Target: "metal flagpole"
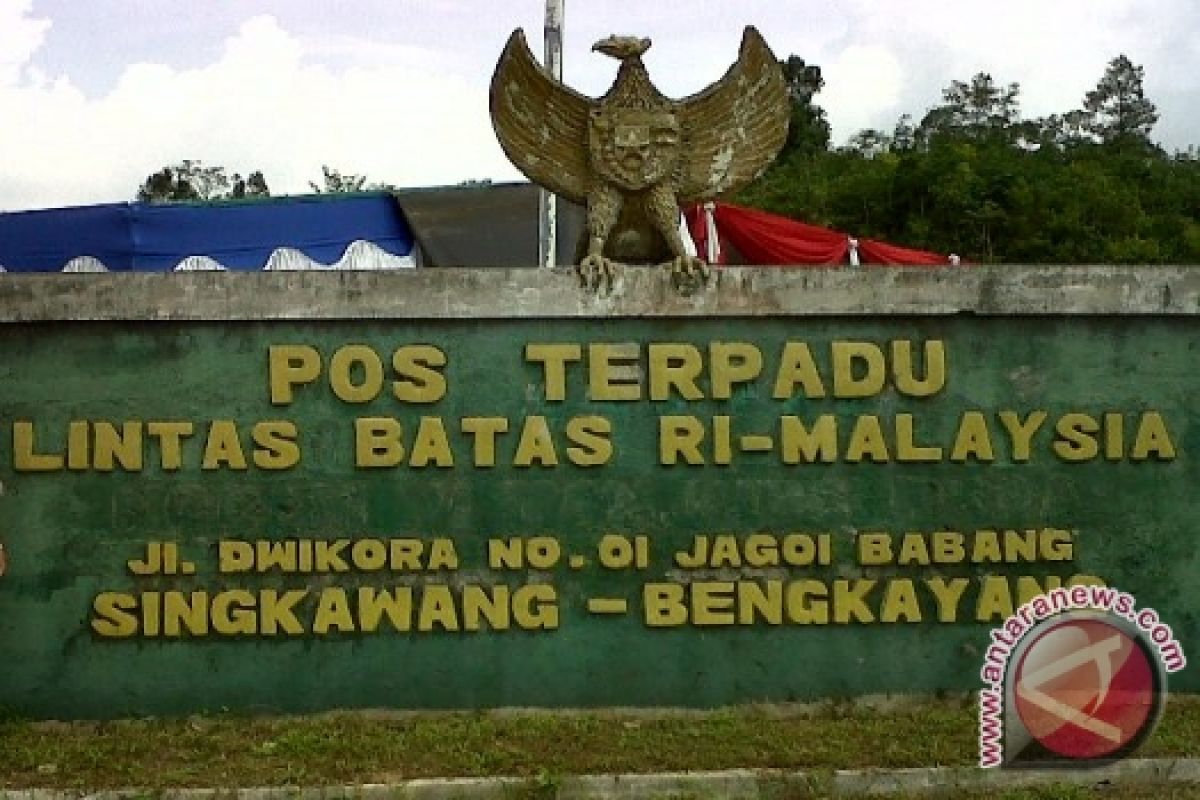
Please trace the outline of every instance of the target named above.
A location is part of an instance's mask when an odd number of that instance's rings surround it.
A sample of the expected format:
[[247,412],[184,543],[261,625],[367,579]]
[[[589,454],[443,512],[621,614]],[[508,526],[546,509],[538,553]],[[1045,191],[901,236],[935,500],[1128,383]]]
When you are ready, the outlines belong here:
[[[553,268],[556,262],[557,219],[556,215],[557,201],[556,195],[542,188],[539,194],[539,266],[546,268]],[[546,6],[544,35],[545,39],[545,63],[548,70],[555,78],[562,81],[562,29],[564,13],[564,0],[547,0]]]

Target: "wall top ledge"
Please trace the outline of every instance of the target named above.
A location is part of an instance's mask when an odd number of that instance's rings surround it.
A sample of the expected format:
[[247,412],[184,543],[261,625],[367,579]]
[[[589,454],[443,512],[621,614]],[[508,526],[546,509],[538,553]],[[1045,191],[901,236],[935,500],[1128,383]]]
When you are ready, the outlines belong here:
[[706,287],[692,292],[676,291],[662,268],[625,268],[611,291],[592,292],[581,289],[571,269],[422,269],[388,272],[364,271],[0,274],[0,322],[111,321],[201,321],[383,319],[735,317],[771,316],[1054,315],[1200,315],[1200,266],[1004,266],[816,268],[742,267],[716,270]]

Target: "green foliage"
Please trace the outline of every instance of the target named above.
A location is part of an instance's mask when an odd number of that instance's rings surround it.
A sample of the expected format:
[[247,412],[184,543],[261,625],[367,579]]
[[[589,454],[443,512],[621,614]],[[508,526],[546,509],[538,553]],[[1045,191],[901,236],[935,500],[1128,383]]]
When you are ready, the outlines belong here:
[[1013,83],[1005,87],[997,85],[989,73],[977,73],[969,82],[954,80],[943,92],[944,104],[929,111],[918,128],[918,135],[924,142],[938,136],[979,139],[995,137],[1008,138],[1013,132],[1013,125],[1019,117],[1019,84]]
[[[1032,120],[1020,119],[1018,84],[1000,84],[985,72],[949,85],[936,105],[915,126],[910,115],[901,116],[892,132],[864,129],[840,149],[829,149],[824,112],[812,102],[823,84],[819,69],[794,56],[783,62],[793,101],[793,134],[773,168],[731,200],[861,236],[885,239],[911,247],[958,254],[971,261],[1021,263],[1200,263],[1200,154],[1194,150],[1170,156],[1148,139],[1158,113],[1142,91],[1142,69],[1123,56],[1112,60],[1094,92],[1089,92],[1082,107]],[[824,123],[824,140],[818,127],[797,128],[797,119]]]
[[322,184],[310,181],[309,185],[312,191],[319,194],[338,193],[352,193],[365,191],[388,190],[396,188],[389,184],[377,183],[367,183],[367,177],[363,175],[342,172],[327,165],[322,165]]
[[[504,712],[395,714],[345,713],[282,717],[220,715],[104,722],[11,723],[0,728],[0,788],[62,789],[72,794],[133,787],[150,796],[178,787],[222,787],[366,784],[445,776],[509,776],[523,779],[507,796],[514,798],[555,797],[568,775],[729,769],[802,770],[813,776],[838,769],[967,766],[977,762],[977,706],[971,697],[938,700],[915,698],[886,711],[851,702],[832,701],[815,707],[760,706],[693,712]],[[1193,759],[1200,753],[1200,702],[1192,695],[1173,695],[1157,731],[1139,754],[1151,758]],[[1145,786],[1128,792],[1117,786],[1105,786],[1099,793],[1063,787],[1027,788],[1004,794],[997,786],[954,789],[953,798],[1010,798],[1020,800],[1085,797],[1152,799],[1196,796],[1185,784],[1174,787]],[[817,781],[808,795],[803,781],[779,786],[775,797],[830,796]]]
[[825,85],[819,66],[806,64],[802,58],[792,55],[780,62],[787,83],[791,112],[788,135],[782,151],[785,156],[796,156],[812,157],[827,150],[830,144],[831,132],[825,111],[814,103],[813,98]]
[[1085,95],[1084,107],[1091,117],[1089,129],[1105,143],[1130,139],[1147,142],[1149,134],[1158,118],[1155,105],[1145,98],[1143,88],[1143,68],[1134,64],[1123,54],[1111,60],[1096,89]]
[[137,200],[144,202],[202,201],[270,196],[270,191],[262,172],[257,170],[244,179],[239,173],[228,174],[223,166],[206,166],[200,161],[186,159],[177,164],[165,167],[147,177],[137,191]]

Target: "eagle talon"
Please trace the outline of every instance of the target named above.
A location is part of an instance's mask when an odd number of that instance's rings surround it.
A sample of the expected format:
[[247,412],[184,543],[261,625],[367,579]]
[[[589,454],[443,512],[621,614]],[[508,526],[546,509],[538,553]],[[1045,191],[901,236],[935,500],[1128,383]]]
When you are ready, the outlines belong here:
[[586,289],[599,290],[602,285],[607,289],[611,290],[617,273],[617,263],[601,255],[589,255],[583,259],[577,268],[581,287]]
[[701,259],[695,256],[679,256],[669,263],[673,285],[677,288],[695,288],[702,285],[706,285],[710,276],[710,270],[707,264]]

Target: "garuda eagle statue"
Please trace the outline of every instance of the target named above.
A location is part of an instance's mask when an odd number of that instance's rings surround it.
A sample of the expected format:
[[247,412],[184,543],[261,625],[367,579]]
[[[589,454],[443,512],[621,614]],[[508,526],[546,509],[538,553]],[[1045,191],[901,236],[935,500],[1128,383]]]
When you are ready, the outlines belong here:
[[786,139],[790,112],[785,80],[779,63],[755,27],[745,28],[738,59],[722,79],[696,94],[678,101],[666,97],[652,84],[641,56],[650,47],[650,39],[614,35],[596,43],[592,49],[621,61],[613,86],[599,100],[586,97],[556,80],[532,56],[521,29],[513,32],[497,64],[490,90],[490,108],[494,128],[506,156],[534,183],[587,208],[586,227],[576,258],[584,286],[611,285],[618,264],[668,264],[677,284],[708,279],[708,269],[702,260],[687,254],[679,229],[679,205],[707,200],[738,189],[758,176],[773,160]]

